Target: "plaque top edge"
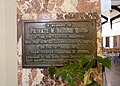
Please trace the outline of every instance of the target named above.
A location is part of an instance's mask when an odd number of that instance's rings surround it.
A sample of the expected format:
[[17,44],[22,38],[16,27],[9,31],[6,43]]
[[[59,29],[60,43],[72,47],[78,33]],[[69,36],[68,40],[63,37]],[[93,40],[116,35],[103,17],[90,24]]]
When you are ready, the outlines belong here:
[[96,19],[57,19],[55,20],[21,20],[24,22],[36,22],[34,23],[39,22],[79,22],[82,21],[80,22],[84,21],[85,22],[96,21]]

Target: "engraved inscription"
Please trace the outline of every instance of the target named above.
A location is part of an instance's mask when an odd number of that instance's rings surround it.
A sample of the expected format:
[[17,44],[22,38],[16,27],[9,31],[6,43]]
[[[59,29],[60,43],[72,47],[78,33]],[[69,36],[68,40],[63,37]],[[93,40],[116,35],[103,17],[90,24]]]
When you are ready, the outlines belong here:
[[96,55],[96,33],[95,20],[72,20],[64,21],[56,20],[52,21],[52,20],[47,21],[43,20],[45,21],[24,21],[23,34],[22,39],[23,37],[23,45],[22,50],[23,56],[23,67],[46,67],[52,65],[58,66],[62,66],[65,63],[71,61],[69,62],[75,61],[79,58],[80,54],[91,54]]

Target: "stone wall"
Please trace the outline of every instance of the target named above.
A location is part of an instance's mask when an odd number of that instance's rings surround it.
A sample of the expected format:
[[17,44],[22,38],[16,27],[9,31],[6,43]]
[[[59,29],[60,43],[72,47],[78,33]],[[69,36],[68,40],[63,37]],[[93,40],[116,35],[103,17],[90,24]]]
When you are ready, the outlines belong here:
[[[41,13],[43,10],[44,8],[49,14],[51,19],[96,19],[97,21],[97,54],[100,55],[101,55],[102,51],[101,42],[102,44],[101,37],[101,33],[100,16],[100,0],[17,0],[17,36],[17,52],[18,60],[17,58],[18,66],[18,86],[65,86],[65,85],[59,78],[51,79],[48,77],[48,73],[47,69],[31,68],[22,68],[22,40],[21,40],[22,20],[37,20],[41,19]],[[102,82],[102,77],[101,79],[102,74],[101,72],[101,68],[99,65],[99,69],[98,67],[96,71],[95,69],[95,73],[94,73],[96,77],[95,79],[101,84]]]

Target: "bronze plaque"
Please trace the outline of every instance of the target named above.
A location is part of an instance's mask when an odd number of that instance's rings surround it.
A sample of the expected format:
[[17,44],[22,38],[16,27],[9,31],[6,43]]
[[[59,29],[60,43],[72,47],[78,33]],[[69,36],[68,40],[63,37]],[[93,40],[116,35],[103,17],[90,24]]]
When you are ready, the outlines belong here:
[[23,25],[22,40],[22,55],[23,67],[47,67],[51,65],[58,66],[63,66],[63,64],[70,61],[70,62],[75,61],[79,58],[80,54],[89,54],[96,55],[97,50],[96,48],[96,44],[97,40],[96,39],[97,35],[96,34],[96,24],[95,20],[94,20],[88,19],[90,20],[51,20],[29,21],[23,21]]

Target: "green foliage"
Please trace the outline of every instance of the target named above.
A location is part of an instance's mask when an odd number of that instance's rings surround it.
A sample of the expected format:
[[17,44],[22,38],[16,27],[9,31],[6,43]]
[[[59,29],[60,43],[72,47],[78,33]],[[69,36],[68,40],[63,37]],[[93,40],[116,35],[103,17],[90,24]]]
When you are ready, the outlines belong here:
[[102,61],[102,65],[105,67],[109,68],[110,70],[111,66],[111,62],[109,58],[104,58]]
[[102,63],[103,66],[109,68],[111,68],[111,62],[109,58],[103,58],[99,56],[95,57],[91,55],[80,55],[80,57],[77,61],[73,62],[69,62],[62,67],[58,68],[54,66],[50,66],[48,72],[49,70],[49,73],[51,76],[56,75],[54,76],[60,77],[66,82],[67,82],[69,86],[77,86],[77,82],[76,82],[78,79],[82,82],[83,86],[100,86],[96,81],[95,82],[93,78],[91,81],[90,76],[91,72],[92,74],[93,68],[96,64],[96,63],[100,62],[98,63]]
[[100,86],[100,84],[99,84],[95,81],[93,80],[91,84],[85,85],[88,86]]
[[87,64],[85,68],[85,70],[87,70],[93,67],[96,63],[96,59],[92,59],[94,60],[90,60]]
[[50,66],[48,72],[49,70],[49,74],[52,76],[56,73],[57,69],[56,67],[52,66]]

